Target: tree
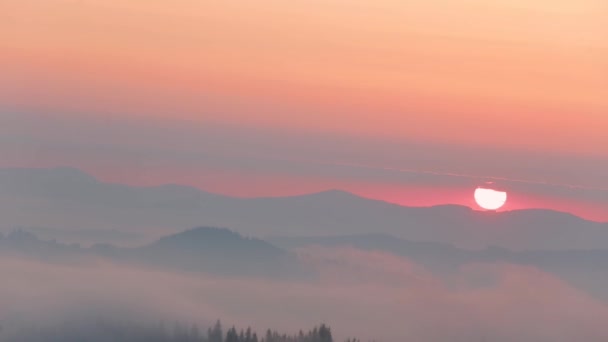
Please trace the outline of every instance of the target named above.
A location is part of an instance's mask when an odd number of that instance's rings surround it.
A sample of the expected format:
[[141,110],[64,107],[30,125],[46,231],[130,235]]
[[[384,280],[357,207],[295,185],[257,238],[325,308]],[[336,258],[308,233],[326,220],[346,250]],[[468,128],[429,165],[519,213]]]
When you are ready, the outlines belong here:
[[245,336],[244,341],[247,342],[252,342],[252,332],[251,327],[248,327],[245,333]]
[[319,328],[319,333],[318,331],[319,337],[319,342],[333,342],[333,340],[330,328],[324,324],[322,324]]
[[223,342],[223,332],[221,322],[218,320],[214,326],[214,327],[209,329],[208,332],[208,341],[211,342]]
[[274,340],[272,332],[269,328],[266,333],[265,342],[274,342]]
[[239,336],[235,327],[234,326],[228,330],[226,334],[226,337],[225,342],[239,342]]

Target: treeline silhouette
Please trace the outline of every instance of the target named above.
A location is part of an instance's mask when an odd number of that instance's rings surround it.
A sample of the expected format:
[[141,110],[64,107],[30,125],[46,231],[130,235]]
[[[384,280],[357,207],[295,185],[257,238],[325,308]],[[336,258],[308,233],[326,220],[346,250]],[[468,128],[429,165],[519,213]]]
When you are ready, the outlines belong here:
[[[306,332],[301,330],[296,334],[291,335],[268,329],[264,334],[260,335],[249,327],[245,329],[238,329],[233,326],[227,329],[223,328],[222,324],[219,320],[205,332],[200,330],[197,325],[187,325],[176,323],[169,328],[163,323],[146,325],[129,322],[121,322],[99,319],[94,322],[66,323],[50,328],[44,328],[28,327],[12,334],[4,335],[0,327],[0,340],[8,342],[113,342],[335,342],[330,327],[324,324],[317,326]],[[360,340],[353,338],[349,338],[344,342],[360,342]]]

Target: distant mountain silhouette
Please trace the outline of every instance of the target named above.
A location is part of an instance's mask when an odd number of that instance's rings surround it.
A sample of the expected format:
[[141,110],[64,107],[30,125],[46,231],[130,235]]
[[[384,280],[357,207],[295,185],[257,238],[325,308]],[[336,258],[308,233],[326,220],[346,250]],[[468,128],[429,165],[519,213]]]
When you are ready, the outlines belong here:
[[106,244],[100,244],[89,247],[52,241],[41,240],[33,234],[22,230],[13,231],[5,236],[0,235],[0,256],[16,256],[50,262],[77,264],[95,263],[101,258],[115,262],[175,271],[202,272],[232,276],[252,276],[290,278],[314,276],[314,270],[299,262],[292,250],[313,246],[323,246],[327,248],[352,247],[363,250],[383,252],[404,257],[423,266],[438,276],[448,276],[458,271],[461,266],[473,263],[500,263],[532,266],[560,277],[575,286],[604,300],[608,300],[608,250],[575,250],[553,251],[542,250],[517,252],[499,247],[490,247],[477,251],[461,249],[449,244],[410,241],[384,234],[366,234],[345,236],[311,237],[290,237],[274,238],[269,242],[257,239],[247,238],[227,229],[200,227],[164,237],[142,247],[124,248]]
[[71,263],[81,263],[90,261],[88,253],[77,244],[68,244],[62,243],[52,240],[42,240],[32,233],[22,230],[15,230],[5,235],[0,234],[0,256],[16,256],[52,262]]
[[41,240],[34,234],[21,230],[15,230],[5,236],[0,235],[0,255],[11,255],[53,262],[94,262],[99,256],[118,262],[132,263],[175,270],[233,275],[286,276],[298,271],[295,255],[262,240],[244,237],[227,229],[204,227],[200,227],[180,233],[164,237],[153,243],[141,247],[125,248],[107,244],[97,244],[87,248],[76,244],[66,244],[55,241]]
[[192,271],[205,271],[228,274],[275,275],[286,274],[290,272],[290,268],[296,268],[295,257],[285,251],[262,240],[251,238],[246,238],[228,229],[201,227],[165,237],[153,243],[130,251],[133,256],[140,262]]
[[557,251],[543,250],[515,252],[501,247],[491,246],[481,250],[468,250],[456,248],[452,245],[433,242],[418,242],[405,240],[384,234],[364,234],[360,235],[316,237],[277,237],[270,240],[273,244],[287,249],[302,248],[312,246],[322,246],[330,248],[343,247],[353,247],[359,249],[371,251],[379,251],[404,257],[424,266],[431,271],[438,275],[448,275],[454,272],[458,272],[459,267],[473,263],[504,263],[528,266],[532,266],[555,275],[567,281],[577,287],[604,300],[608,301],[608,249],[584,250],[569,250]]
[[546,250],[589,249],[608,249],[608,224],[588,221],[567,213],[536,209],[497,213],[475,211],[467,207],[448,205],[422,208],[406,207],[356,196],[346,192],[334,190],[303,196],[243,199],[218,195],[179,185],[152,187],[135,187],[101,182],[77,169],[60,168],[56,169],[0,169],[0,215],[5,232],[14,227],[45,227],[70,230],[117,230],[154,236],[169,232],[169,227],[191,227],[201,224],[228,227],[251,236],[307,236],[382,233],[413,241],[425,241],[452,244],[459,248],[482,249],[488,246],[497,246],[513,250],[540,249]]
[[403,256],[416,261],[426,266],[440,271],[453,269],[460,265],[474,260],[477,252],[457,248],[452,245],[434,242],[418,242],[401,239],[387,234],[376,233],[368,234],[337,236],[295,237],[274,237],[269,239],[273,244],[287,249],[292,249],[310,246],[339,247],[354,247],[358,249],[373,251],[381,251],[396,255]]
[[590,270],[604,270],[608,275],[608,249],[584,250],[566,250],[562,251],[542,250],[515,251],[495,246],[490,246],[480,250],[468,250],[455,247],[453,245],[433,242],[419,242],[406,240],[385,234],[363,234],[359,235],[314,237],[276,237],[269,240],[275,245],[288,249],[300,248],[308,246],[320,246],[331,247],[348,246],[371,251],[381,251],[406,257],[429,267],[442,266],[439,268],[449,268],[473,262],[505,262],[538,266],[542,268],[554,266],[562,266],[573,267]]

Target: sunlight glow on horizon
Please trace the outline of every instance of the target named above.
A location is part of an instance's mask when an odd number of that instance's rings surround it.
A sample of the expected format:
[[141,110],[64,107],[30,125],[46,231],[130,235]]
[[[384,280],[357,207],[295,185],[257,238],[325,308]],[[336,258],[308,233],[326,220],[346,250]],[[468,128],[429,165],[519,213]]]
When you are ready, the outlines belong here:
[[[608,97],[608,27],[605,23],[608,7],[605,0],[465,0],[381,0],[239,1],[149,0],[4,0],[0,6],[0,63],[4,66],[0,83],[0,135],[6,137],[0,149],[5,165],[66,165],[81,168],[105,178],[128,184],[159,184],[179,180],[199,188],[232,195],[251,196],[311,192],[325,188],[337,188],[398,203],[440,204],[438,198],[475,208],[470,186],[450,179],[451,175],[520,183],[502,210],[531,206],[550,207],[608,220],[608,149]],[[325,165],[313,165],[309,160],[330,161]]]

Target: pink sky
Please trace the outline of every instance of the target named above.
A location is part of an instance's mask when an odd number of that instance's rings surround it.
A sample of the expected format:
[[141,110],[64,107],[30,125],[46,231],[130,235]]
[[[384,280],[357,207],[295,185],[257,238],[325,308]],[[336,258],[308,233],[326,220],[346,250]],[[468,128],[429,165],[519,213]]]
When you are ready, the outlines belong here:
[[235,196],[276,196],[338,188],[375,198],[410,205],[454,203],[471,205],[473,188],[489,179],[502,178],[498,183],[512,194],[506,209],[541,207],[567,211],[592,219],[608,221],[608,48],[605,0],[486,1],[390,0],[351,2],[336,0],[239,2],[98,0],[10,0],[0,3],[0,108],[1,166],[75,166],[108,181],[142,185],[180,183]]

